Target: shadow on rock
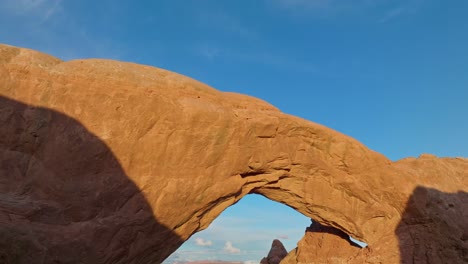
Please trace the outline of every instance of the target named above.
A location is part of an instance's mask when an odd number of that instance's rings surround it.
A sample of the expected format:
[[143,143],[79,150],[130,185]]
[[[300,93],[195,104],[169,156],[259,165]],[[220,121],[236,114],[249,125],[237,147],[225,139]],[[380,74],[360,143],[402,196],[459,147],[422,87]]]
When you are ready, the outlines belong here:
[[464,192],[452,193],[446,193],[433,189],[419,186],[414,191],[409,200],[401,221],[396,230],[397,237],[398,235],[401,258],[401,263],[407,264],[412,263],[468,263],[468,193]]
[[343,240],[347,242],[351,246],[359,249],[363,248],[361,246],[351,240],[349,236],[344,232],[334,227],[321,225],[321,224],[312,220],[312,222],[311,226],[306,229],[306,232],[316,233],[318,234],[322,233],[328,236],[328,235],[338,237]]
[[46,108],[39,108],[8,99],[0,96],[0,263],[161,263],[170,253],[162,245],[166,244],[179,245],[183,242],[177,235],[162,225],[155,219],[151,208],[138,188],[127,176],[109,147],[77,121],[65,115]]

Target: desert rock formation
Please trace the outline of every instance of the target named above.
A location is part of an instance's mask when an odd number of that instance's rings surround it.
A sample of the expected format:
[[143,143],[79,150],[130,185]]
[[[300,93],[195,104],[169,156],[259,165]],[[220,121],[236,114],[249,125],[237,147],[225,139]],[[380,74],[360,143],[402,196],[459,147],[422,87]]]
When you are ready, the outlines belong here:
[[270,250],[267,256],[261,260],[260,264],[278,264],[285,258],[288,253],[285,248],[283,244],[278,239],[274,239]]
[[310,227],[307,228],[304,236],[298,243],[298,247],[290,252],[286,258],[280,263],[284,264],[307,263],[325,263],[336,264],[347,263],[351,261],[365,263],[365,259],[368,257],[369,251],[368,249],[363,249],[357,244],[350,240],[349,236],[342,231],[333,227],[324,226],[316,222],[313,222]]
[[[30,50],[0,44],[0,238],[0,262],[29,263],[115,263],[160,263],[195,232],[205,228],[225,209],[250,193],[261,194],[272,200],[286,204],[323,225],[333,227],[369,244],[368,263],[410,263],[408,254],[423,254],[425,249],[441,248],[424,239],[412,240],[414,232],[425,232],[438,225],[430,237],[447,236],[438,240],[458,250],[451,252],[432,250],[437,256],[454,258],[452,264],[460,260],[460,252],[466,252],[466,227],[458,224],[454,230],[463,230],[462,234],[449,232],[452,222],[439,226],[440,213],[447,211],[451,217],[463,217],[463,212],[468,212],[465,195],[468,190],[468,160],[463,158],[439,158],[427,155],[393,162],[349,137],[320,125],[282,113],[266,102],[239,94],[220,92],[192,79],[161,69],[129,63],[97,59],[77,60],[65,62],[51,56]],[[449,195],[451,201],[444,201],[444,195],[413,193],[418,189],[433,190]],[[436,211],[428,204],[432,198],[442,199]],[[401,249],[400,242],[413,249],[409,253]]]

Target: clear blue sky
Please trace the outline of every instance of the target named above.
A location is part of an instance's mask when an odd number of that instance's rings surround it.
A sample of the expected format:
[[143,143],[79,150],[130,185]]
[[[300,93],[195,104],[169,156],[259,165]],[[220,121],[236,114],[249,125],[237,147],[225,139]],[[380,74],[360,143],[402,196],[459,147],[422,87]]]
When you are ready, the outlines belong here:
[[[423,153],[431,153],[441,156],[468,156],[468,1],[464,0],[244,0],[233,1],[209,0],[113,1],[17,0],[0,0],[0,42],[44,51],[66,60],[77,58],[96,57],[109,58],[146,64],[168,69],[190,76],[223,91],[234,91],[259,97],[275,105],[285,112],[323,124],[356,138],[368,146],[394,160]],[[283,235],[294,236],[289,226],[284,226],[284,232],[280,231],[284,223],[271,221],[289,217],[297,219],[298,230],[302,233],[309,220],[300,217],[276,215],[276,211],[287,213],[289,209],[254,197],[246,199],[230,209],[205,232],[196,235],[180,249],[200,258],[215,255],[225,259],[256,260],[257,255],[246,251],[264,250],[257,244],[266,243],[268,248],[274,237]],[[248,227],[248,223],[257,212],[255,205],[267,216],[263,225],[270,228],[270,238],[248,244],[234,237],[240,227],[249,235],[259,231],[257,222]],[[240,248],[241,252],[232,254],[225,250],[226,241],[231,242],[233,248]],[[194,238],[210,240],[212,245],[198,246]]]

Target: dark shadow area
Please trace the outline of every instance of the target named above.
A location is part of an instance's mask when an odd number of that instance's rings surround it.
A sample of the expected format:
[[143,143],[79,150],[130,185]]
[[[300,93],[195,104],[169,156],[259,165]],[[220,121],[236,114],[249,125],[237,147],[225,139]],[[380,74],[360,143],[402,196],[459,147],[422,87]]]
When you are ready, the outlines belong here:
[[408,202],[401,221],[396,230],[397,237],[398,235],[401,258],[401,263],[407,264],[412,263],[416,264],[429,263],[468,263],[468,193],[464,192],[450,193],[441,192],[435,189],[418,186],[414,191]]
[[0,98],[0,263],[26,263],[161,263],[170,253],[171,248],[177,248],[183,242],[178,236],[155,219],[151,208],[138,188],[129,178],[108,146],[76,120],[65,115],[49,109],[30,106],[4,97]]

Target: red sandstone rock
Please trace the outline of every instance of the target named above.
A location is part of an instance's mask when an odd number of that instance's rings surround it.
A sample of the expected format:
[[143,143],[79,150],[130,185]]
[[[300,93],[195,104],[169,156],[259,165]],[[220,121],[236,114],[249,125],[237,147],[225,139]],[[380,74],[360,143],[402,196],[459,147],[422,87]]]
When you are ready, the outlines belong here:
[[283,244],[278,239],[274,239],[270,250],[267,256],[261,260],[260,264],[278,264],[282,261],[281,260],[285,258],[288,253],[285,248]]
[[307,263],[330,263],[337,264],[354,262],[352,263],[364,263],[369,254],[369,250],[366,248],[362,248],[357,244],[351,241],[348,235],[342,231],[332,227],[320,225],[319,223],[315,222],[310,226],[306,230],[305,236],[298,242],[298,247],[289,253],[287,257],[280,263],[284,264]]
[[351,138],[320,125],[282,113],[267,103],[251,97],[218,91],[194,80],[165,70],[129,63],[94,59],[65,62],[35,51],[0,44],[0,263],[160,263],[194,233],[204,229],[225,209],[249,193],[256,193],[285,204],[324,225],[333,227],[369,244],[368,263],[418,263],[426,252],[428,258],[461,264],[466,258],[466,193],[468,189],[468,160],[461,158],[450,159],[427,156],[406,159],[394,163]]

